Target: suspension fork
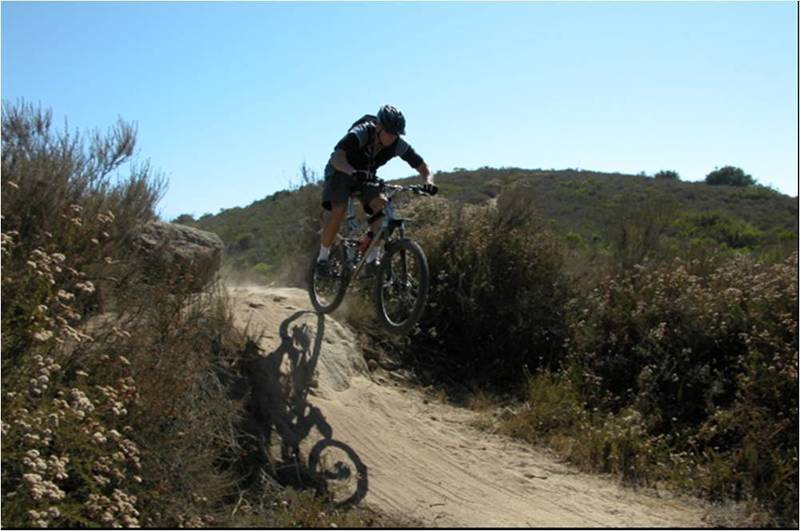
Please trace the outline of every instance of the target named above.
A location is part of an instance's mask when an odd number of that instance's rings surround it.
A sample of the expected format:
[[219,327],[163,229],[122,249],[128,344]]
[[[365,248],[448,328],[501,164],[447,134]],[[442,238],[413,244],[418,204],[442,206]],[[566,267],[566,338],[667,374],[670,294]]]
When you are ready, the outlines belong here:
[[[390,280],[402,287],[406,287],[408,280],[407,254],[405,249],[399,248],[399,263],[393,264],[391,260],[387,265]],[[405,229],[403,224],[396,226],[391,226],[387,223],[384,230],[387,243],[390,241],[392,233],[397,230],[398,238],[393,241],[403,240],[405,236]],[[399,265],[399,271],[394,268]]]

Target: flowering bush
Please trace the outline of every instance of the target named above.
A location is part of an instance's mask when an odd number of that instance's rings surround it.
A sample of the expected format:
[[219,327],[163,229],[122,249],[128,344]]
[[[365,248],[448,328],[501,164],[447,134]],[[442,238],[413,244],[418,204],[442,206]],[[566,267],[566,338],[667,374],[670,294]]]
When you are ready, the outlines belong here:
[[[127,247],[134,226],[152,218],[161,186],[146,167],[133,168],[131,177],[111,185],[109,174],[129,161],[134,145],[134,130],[121,122],[105,138],[96,134],[87,148],[80,138],[66,134],[56,137],[50,131],[50,114],[22,105],[3,108],[2,193],[2,367],[2,522],[10,527],[128,527],[175,524],[180,514],[205,518],[211,513],[206,504],[165,501],[155,486],[187,494],[198,490],[197,483],[188,487],[175,480],[175,463],[190,454],[206,467],[195,478],[206,492],[231,481],[213,462],[227,451],[225,443],[208,443],[235,418],[221,390],[208,381],[215,361],[209,327],[218,343],[230,327],[217,305],[176,291],[168,278],[160,278],[150,287],[127,281],[136,269]],[[180,424],[189,435],[177,444],[155,430]],[[204,397],[213,394],[216,407],[206,414]],[[206,354],[192,358],[184,355],[189,350]],[[184,379],[192,382],[192,388],[175,385]],[[168,396],[173,410],[162,410]],[[154,361],[167,370],[153,369]],[[170,334],[156,334],[167,327]],[[161,447],[175,448],[171,454]]]
[[78,136],[51,134],[50,115],[24,105],[3,108],[2,193],[2,230],[0,236],[2,268],[2,524],[6,527],[233,527],[261,525],[271,527],[335,525],[363,527],[366,518],[334,509],[324,501],[286,494],[280,489],[248,488],[242,477],[255,474],[246,468],[244,447],[255,444],[242,427],[242,411],[227,394],[227,384],[239,377],[237,364],[245,341],[234,328],[224,295],[213,285],[202,294],[191,293],[177,273],[153,269],[144,283],[142,266],[133,258],[129,248],[136,225],[152,220],[161,185],[146,166],[131,166],[132,177],[111,182],[109,175],[130,161],[134,143],[133,129],[121,122],[105,137],[94,135],[88,147]]
[[667,437],[674,452],[688,452],[707,474],[697,473],[693,484],[714,498],[753,496],[775,514],[797,522],[798,313],[797,253],[778,264],[761,263],[745,256],[686,261],[678,259],[663,265],[641,265],[609,278],[581,300],[572,300],[571,323],[574,338],[569,363],[571,378],[586,403],[613,413],[630,406],[642,415],[643,426],[650,435]]

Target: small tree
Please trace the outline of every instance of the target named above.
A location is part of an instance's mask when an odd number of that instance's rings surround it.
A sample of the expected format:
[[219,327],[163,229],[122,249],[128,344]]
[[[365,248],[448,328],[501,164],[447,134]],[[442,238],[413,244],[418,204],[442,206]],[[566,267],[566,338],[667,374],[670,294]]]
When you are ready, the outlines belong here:
[[172,222],[172,223],[181,224],[190,224],[195,222],[195,217],[191,214],[182,214],[175,218]]
[[755,181],[751,175],[745,173],[741,168],[730,166],[725,166],[710,173],[706,176],[705,183],[711,185],[721,185],[738,186],[742,187],[754,185]]
[[681,181],[679,174],[675,171],[671,170],[662,170],[655,174],[654,177],[656,180],[675,181]]

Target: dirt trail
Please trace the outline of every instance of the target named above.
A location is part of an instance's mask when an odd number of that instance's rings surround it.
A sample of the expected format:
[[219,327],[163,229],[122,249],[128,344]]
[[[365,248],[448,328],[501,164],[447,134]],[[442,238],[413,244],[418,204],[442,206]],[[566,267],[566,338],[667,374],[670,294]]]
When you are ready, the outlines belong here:
[[360,501],[387,513],[415,519],[427,526],[448,527],[480,526],[581,527],[704,527],[706,508],[695,500],[646,494],[627,489],[606,478],[580,473],[523,444],[470,427],[477,414],[427,399],[420,391],[402,385],[393,379],[371,375],[350,331],[333,319],[312,313],[305,291],[286,288],[237,287],[229,289],[237,323],[251,334],[264,333],[259,342],[260,358],[255,370],[263,415],[270,426],[266,435],[272,445],[297,446],[311,468],[327,471],[326,476],[338,499]]

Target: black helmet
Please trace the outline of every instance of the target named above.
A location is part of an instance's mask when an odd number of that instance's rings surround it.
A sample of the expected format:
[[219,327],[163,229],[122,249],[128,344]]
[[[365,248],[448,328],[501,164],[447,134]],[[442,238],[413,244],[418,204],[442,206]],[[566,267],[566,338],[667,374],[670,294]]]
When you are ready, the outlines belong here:
[[405,135],[405,119],[402,113],[393,106],[389,105],[385,105],[379,109],[377,116],[379,124],[389,133],[397,135]]

